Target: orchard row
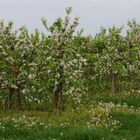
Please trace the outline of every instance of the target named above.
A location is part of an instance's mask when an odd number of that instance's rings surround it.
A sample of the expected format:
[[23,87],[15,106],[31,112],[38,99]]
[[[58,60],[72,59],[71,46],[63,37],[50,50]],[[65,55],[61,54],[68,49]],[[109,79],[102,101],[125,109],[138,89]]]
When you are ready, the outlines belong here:
[[102,28],[94,37],[82,35],[83,30],[76,33],[76,28],[79,23],[79,18],[75,17],[72,21],[70,18],[71,12],[71,8],[66,8],[66,16],[63,18],[57,18],[52,25],[48,26],[46,18],[42,18],[42,22],[48,34],[41,33],[37,30],[31,34],[26,27],[22,27],[19,29],[14,31],[12,21],[5,25],[3,21],[0,22],[0,99],[4,106],[9,109],[13,106],[13,102],[15,102],[17,110],[22,109],[22,105],[24,101],[35,102],[38,104],[42,102],[46,102],[50,104],[50,108],[57,111],[60,110],[70,101],[75,105],[84,101],[94,93],[98,92],[111,91],[113,94],[125,91],[125,92],[140,91],[140,25],[134,20],[129,21],[126,34],[123,35],[123,28],[114,26],[108,29]]

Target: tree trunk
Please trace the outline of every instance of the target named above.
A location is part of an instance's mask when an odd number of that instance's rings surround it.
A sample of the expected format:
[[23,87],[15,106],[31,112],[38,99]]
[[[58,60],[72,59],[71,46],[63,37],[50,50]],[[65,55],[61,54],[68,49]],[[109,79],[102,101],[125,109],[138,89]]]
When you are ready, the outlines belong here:
[[133,43],[129,42],[128,47],[128,67],[127,65],[128,69],[128,83],[129,87],[128,88],[130,89],[128,89],[131,93],[132,87],[132,75],[130,67],[132,64],[132,59],[131,61],[132,57],[132,51],[131,53],[132,49],[132,44]]
[[58,87],[56,87],[53,92],[53,106],[54,110],[58,111],[59,109],[60,111],[61,105],[61,98],[62,92],[60,88]]
[[58,49],[57,52],[58,50],[57,54],[58,52],[57,63],[58,63],[57,66],[57,70],[55,82],[54,86],[53,95],[53,102],[52,100],[53,104],[53,109],[58,112],[60,109],[61,111],[62,105],[62,100],[63,86],[64,80],[63,82],[64,78],[64,66],[60,63],[65,59],[63,58],[64,56],[63,44],[62,43],[59,47],[58,45]]
[[21,106],[21,97],[20,88],[17,89],[16,102],[16,110],[21,110],[22,109]]
[[116,74],[114,73],[112,73],[112,89],[111,90],[113,94],[115,94],[117,90],[116,79]]
[[61,66],[60,70],[60,74],[59,72],[60,76],[60,77],[56,79],[56,80],[53,92],[53,106],[54,110],[59,111],[61,109],[62,105],[62,99],[63,85],[63,69]]
[[14,93],[14,88],[9,87],[11,88],[8,89],[8,93],[5,103],[5,108],[6,108],[10,109],[11,107],[12,97]]

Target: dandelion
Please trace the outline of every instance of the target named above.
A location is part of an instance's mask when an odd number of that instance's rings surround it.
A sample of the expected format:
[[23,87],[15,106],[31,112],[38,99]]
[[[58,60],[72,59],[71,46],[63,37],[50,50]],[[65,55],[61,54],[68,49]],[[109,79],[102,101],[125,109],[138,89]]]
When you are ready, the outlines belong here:
[[63,133],[61,131],[60,135],[63,136]]

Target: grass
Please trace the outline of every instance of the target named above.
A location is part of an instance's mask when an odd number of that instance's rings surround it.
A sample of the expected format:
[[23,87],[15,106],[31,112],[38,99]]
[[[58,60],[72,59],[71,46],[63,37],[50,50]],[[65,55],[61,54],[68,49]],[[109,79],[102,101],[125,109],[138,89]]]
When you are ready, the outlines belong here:
[[[46,129],[45,130],[41,128],[29,130],[23,129],[21,130],[9,128],[7,131],[2,132],[2,134],[0,134],[0,139],[3,140],[45,140],[49,139],[51,140],[55,139],[60,140],[139,140],[140,138],[140,133],[139,135],[140,129],[140,124],[137,122],[140,122],[140,119],[138,115],[137,117],[132,119],[131,121],[127,119],[129,115],[127,116],[123,114],[122,113],[119,117],[123,123],[123,127],[122,128],[115,131],[111,132],[108,130],[99,128],[95,129],[89,129],[82,127],[68,128],[62,129],[57,127],[53,127]],[[135,114],[134,116],[132,115],[131,117],[135,117]],[[136,127],[133,126],[136,125]]]
[[129,113],[119,112],[115,112],[113,113],[113,117],[114,117],[118,119],[122,122],[122,127],[115,132],[114,131],[115,135],[120,135],[124,136],[126,140],[128,139],[129,140],[139,140],[140,138],[140,114]]
[[92,99],[93,100],[99,102],[97,101],[112,102],[116,104],[118,103],[120,104],[127,103],[128,106],[134,106],[135,108],[139,108],[140,106],[140,94],[136,93],[138,94],[122,94],[124,93],[114,95],[106,93],[104,94],[95,94]]
[[[10,115],[10,118],[17,118],[24,115],[27,117],[26,121],[30,121],[27,119],[35,116],[40,118],[40,122],[46,123],[44,124],[48,126],[46,127],[39,125],[27,128],[21,126],[16,128],[10,123],[5,124],[6,128],[7,129],[0,129],[0,140],[140,140],[140,110],[136,111],[129,111],[129,107],[132,106],[136,109],[140,108],[140,96],[138,95],[119,95],[115,96],[104,94],[100,94],[102,95],[94,95],[92,99],[94,101],[98,103],[98,102],[103,101],[107,103],[109,102],[113,102],[116,104],[124,104],[124,103],[128,104],[128,109],[121,109],[117,110],[115,109],[111,110],[110,114],[114,120],[119,120],[121,124],[121,126],[117,128],[112,131],[111,128],[97,127],[87,127],[84,123],[85,121],[89,119],[88,116],[88,110],[89,109],[85,108],[80,109],[80,111],[75,111],[73,112],[69,110],[65,111],[61,114],[57,115],[53,113],[40,111],[22,111],[18,112],[10,111],[1,111],[0,114],[1,118],[5,118]],[[65,122],[68,122],[64,126],[60,125]]]

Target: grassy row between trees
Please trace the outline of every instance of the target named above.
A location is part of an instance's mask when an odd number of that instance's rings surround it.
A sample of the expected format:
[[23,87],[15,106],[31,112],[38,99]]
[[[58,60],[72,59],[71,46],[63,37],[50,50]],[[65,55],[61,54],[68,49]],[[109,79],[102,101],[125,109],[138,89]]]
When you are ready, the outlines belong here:
[[79,106],[74,110],[70,108],[64,111],[57,115],[55,112],[43,111],[37,111],[37,108],[34,108],[34,110],[22,111],[15,111],[11,110],[11,111],[0,112],[0,139],[11,140],[58,140],[117,140],[139,140],[140,136],[140,95],[138,94],[114,95],[102,94],[98,94],[93,96],[95,97],[89,101],[91,102]]

